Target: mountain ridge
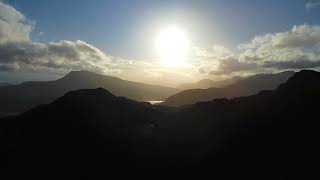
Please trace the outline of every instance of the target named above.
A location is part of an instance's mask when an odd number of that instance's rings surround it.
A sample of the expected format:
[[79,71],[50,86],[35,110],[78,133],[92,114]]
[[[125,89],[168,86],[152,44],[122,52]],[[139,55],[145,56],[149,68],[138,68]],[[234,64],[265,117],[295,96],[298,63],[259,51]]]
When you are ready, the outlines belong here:
[[214,87],[206,89],[192,89],[183,91],[173,95],[168,98],[161,104],[167,106],[180,106],[193,104],[197,102],[205,101],[209,101],[216,98],[229,98],[243,96],[247,96],[252,95],[258,93],[263,90],[272,90],[276,88],[282,83],[289,79],[295,72],[291,71],[286,71],[281,73],[273,74],[259,74],[246,78],[245,78],[227,86],[219,88]]
[[9,83],[0,83],[0,87],[7,86],[13,85]]
[[152,85],[129,81],[123,80],[119,78],[111,76],[102,75],[87,71],[72,71],[58,80],[41,82],[39,81],[32,81],[10,86],[0,87],[0,112],[5,113],[19,113],[41,104],[45,104],[51,102],[55,99],[72,90],[82,89],[86,89],[102,87],[109,90],[112,93],[118,96],[122,96],[137,100],[137,101],[162,100],[172,94],[173,94],[179,91],[173,88],[156,85]]
[[168,112],[161,107],[139,102],[122,97],[118,97],[103,88],[78,90],[69,92],[47,105],[39,106],[21,115],[0,120],[0,141],[3,145],[0,150],[0,157],[7,157],[6,152],[14,153],[5,161],[1,161],[0,165],[5,166],[10,162],[12,171],[31,172],[41,169],[40,173],[49,174],[104,176],[129,170],[154,172],[169,173],[172,169],[181,176],[188,176],[189,172],[208,172],[210,176],[236,177],[241,176],[247,177],[275,179],[276,177],[283,179],[308,167],[315,161],[314,157],[318,154],[317,141],[320,136],[318,132],[320,123],[315,119],[315,115],[318,111],[317,103],[320,99],[320,73],[312,71],[302,71],[297,73],[287,81],[274,90],[267,90],[255,95],[230,99],[217,99],[206,102],[200,102],[184,108]]
[[232,77],[232,78],[219,81],[215,81],[210,79],[203,79],[198,81],[194,83],[188,83],[182,84],[177,87],[179,89],[185,90],[190,89],[205,89],[213,87],[219,88],[222,87],[232,84],[242,79],[242,77]]

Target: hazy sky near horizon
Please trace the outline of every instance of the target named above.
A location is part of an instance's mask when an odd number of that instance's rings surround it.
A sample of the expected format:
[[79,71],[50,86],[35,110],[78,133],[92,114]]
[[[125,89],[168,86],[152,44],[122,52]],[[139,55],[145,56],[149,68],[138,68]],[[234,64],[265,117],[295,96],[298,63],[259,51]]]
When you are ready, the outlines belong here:
[[[59,0],[42,1],[36,0],[9,0],[0,2],[0,82],[19,82],[29,80],[46,80],[58,78],[71,70],[78,70],[83,69],[136,81],[174,86],[186,82],[199,80],[204,78],[219,79],[237,75],[243,75],[261,72],[274,72],[287,70],[316,69],[320,68],[320,1],[316,0],[236,0],[164,0],[160,1],[150,0],[116,0],[112,1],[102,0],[71,0],[67,1]],[[177,26],[186,33],[191,43],[184,61],[181,65],[173,67],[163,66],[154,53],[154,42],[157,34],[169,26]]]

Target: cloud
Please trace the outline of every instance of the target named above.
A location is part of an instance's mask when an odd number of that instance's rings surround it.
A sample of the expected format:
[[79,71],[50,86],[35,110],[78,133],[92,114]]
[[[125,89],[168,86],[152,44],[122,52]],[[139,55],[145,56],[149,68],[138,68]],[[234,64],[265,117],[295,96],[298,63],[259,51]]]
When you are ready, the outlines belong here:
[[301,60],[295,60],[293,61],[279,61],[281,62],[273,61],[266,61],[263,66],[269,68],[267,67],[271,67],[279,70],[286,69],[307,69],[320,67],[320,61]]
[[[194,72],[198,70],[192,67],[194,66],[177,71],[174,69],[163,67],[160,62],[153,60],[141,60],[125,59],[114,57],[105,53],[96,47],[86,42],[79,40],[75,41],[63,40],[52,42],[42,43],[31,39],[31,31],[35,28],[35,24],[14,8],[0,1],[0,73],[14,73],[15,75],[19,74],[24,78],[25,73],[32,77],[50,74],[55,77],[63,75],[72,70],[87,70],[102,74],[117,76],[126,79],[156,84],[168,85],[172,86],[179,82],[186,82],[193,78]],[[216,51],[221,53],[225,50],[215,46]]]
[[288,48],[303,47],[307,47],[317,45],[320,43],[320,26],[315,25],[311,25],[303,24],[305,25],[294,26],[290,31],[271,34],[267,34],[262,36],[256,36],[250,43],[244,44],[242,44],[238,47],[241,49],[247,49],[270,48]]
[[246,44],[241,44],[239,47],[240,52],[239,57],[245,59],[245,61],[253,61],[257,63],[258,67],[263,68],[288,69],[296,69],[315,68],[320,67],[319,63],[320,59],[320,26],[316,25],[311,25],[303,24],[305,25],[294,26],[290,31],[264,35],[255,37],[252,41]]
[[314,46],[320,43],[320,26],[301,25],[299,26],[294,26],[292,30],[288,32],[280,33],[275,34],[272,38],[273,42],[272,41],[272,45],[279,48],[306,47]]
[[195,48],[194,51],[195,51],[194,55],[197,60],[193,65],[198,68],[198,74],[218,77],[216,76],[238,75],[266,71],[293,70],[313,68],[320,68],[320,26],[304,24],[295,26],[289,31],[275,33],[271,33],[254,37],[250,42],[239,45],[237,49],[232,50],[219,46],[214,46],[214,48]]
[[0,71],[27,70],[44,68],[57,69],[67,71],[84,69],[105,74],[117,74],[121,73],[121,69],[109,68],[112,64],[113,57],[106,54],[97,48],[90,44],[80,40],[74,41],[63,40],[56,42],[41,43],[30,40],[30,34],[33,28],[33,23],[22,14],[12,7],[0,2]]
[[183,83],[212,77],[217,79],[235,75],[252,74],[258,72],[302,69],[309,68],[320,68],[320,26],[304,24],[295,26],[291,29],[284,32],[272,33],[254,37],[248,42],[239,45],[237,48],[231,49],[218,45],[214,45],[208,48],[198,47],[193,47],[191,54],[186,61],[186,66],[173,68],[163,66],[158,60],[152,59],[142,60],[118,58],[105,53],[96,47],[86,42],[79,40],[75,41],[63,40],[52,42],[42,43],[31,39],[30,35],[35,26],[33,22],[29,20],[21,13],[12,7],[0,2],[0,72],[29,72],[43,74],[54,73],[62,75],[72,70],[81,70],[83,69],[103,74],[114,75],[126,79],[143,82],[173,86],[179,83]]
[[1,2],[0,3],[0,44],[3,44],[9,42],[22,42],[29,41],[30,39],[30,34],[33,28],[33,23],[29,20],[21,13],[12,7]]
[[252,70],[257,68],[257,64],[243,61],[239,61],[239,59],[235,57],[229,57],[219,61],[219,64],[217,69],[210,72],[211,75],[221,75],[230,74],[234,72],[245,71],[247,71]]
[[38,43],[30,41],[26,42],[16,42],[0,44],[0,63],[4,64],[5,63],[10,64],[14,63],[19,65],[17,69],[28,67],[26,66],[41,67],[45,67],[55,69],[63,69],[67,71],[72,70],[77,70],[84,69],[91,70],[97,72],[103,73],[108,72],[108,67],[111,63],[112,57],[105,55],[102,51],[87,43],[79,40],[77,41],[70,41],[62,40],[62,41],[46,43]]
[[307,2],[305,6],[307,10],[309,10],[313,8],[319,7],[320,5],[320,1],[310,1],[308,2]]
[[212,59],[213,58],[219,58],[229,56],[233,54],[233,52],[227,48],[223,46],[217,45],[215,45],[208,49],[198,47],[194,47],[193,50],[194,55],[197,57]]
[[12,71],[20,68],[19,67],[17,64],[13,63],[14,64],[0,64],[0,71]]

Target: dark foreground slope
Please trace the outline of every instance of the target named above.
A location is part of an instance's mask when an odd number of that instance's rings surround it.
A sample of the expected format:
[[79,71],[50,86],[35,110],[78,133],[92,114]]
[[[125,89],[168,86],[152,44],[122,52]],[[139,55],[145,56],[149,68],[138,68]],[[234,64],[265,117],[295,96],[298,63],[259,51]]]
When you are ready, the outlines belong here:
[[273,74],[259,74],[240,80],[238,80],[231,84],[223,87],[217,88],[218,87],[213,87],[206,89],[191,89],[180,92],[169,97],[161,104],[168,106],[180,106],[193,104],[197,102],[205,101],[209,101],[213,99],[220,98],[228,98],[253,95],[263,90],[273,90],[277,88],[281,84],[287,81],[294,73],[293,71],[286,71],[281,73]]
[[[149,103],[140,103],[125,98],[117,97],[105,90],[101,89],[83,90],[73,91],[58,99],[49,105],[43,105],[27,112],[17,117],[6,118],[0,121],[1,145],[1,168],[8,168],[13,171],[19,171],[22,173],[50,173],[68,175],[68,174],[79,175],[93,174],[97,171],[103,173],[99,175],[106,175],[116,169],[129,169],[128,167],[134,166],[145,157],[149,153],[144,153],[150,140],[150,132],[148,132],[154,121],[153,116],[160,117],[161,113],[157,112]],[[110,168],[109,172],[106,168]]]
[[90,90],[81,90],[68,93],[51,104],[42,106],[27,112],[20,116],[1,120],[1,167],[8,167],[13,172],[17,171],[32,174],[42,172],[48,175],[103,175],[107,176],[114,173],[127,174],[132,171],[143,173],[153,172],[153,176],[165,175],[169,172],[178,174],[181,178],[193,172],[199,176],[205,174],[219,179],[232,177],[237,178],[241,176],[252,177],[256,179],[291,179],[302,174],[305,179],[317,170],[317,166],[319,150],[318,146],[320,125],[318,115],[318,102],[320,102],[320,73],[312,71],[302,71],[296,74],[274,91],[263,91],[256,95],[229,100],[221,99],[196,104],[178,111],[117,97],[102,89]]
[[0,87],[6,86],[10,86],[12,84],[6,83],[0,83]]
[[139,101],[162,100],[177,92],[177,89],[155,85],[151,85],[129,81],[123,80],[119,78],[97,74],[87,71],[73,71],[62,78],[54,81],[42,82],[27,82],[17,85],[0,87],[0,113],[17,113],[25,111],[38,105],[52,102],[52,101],[70,91],[80,89],[91,89],[101,87],[106,89],[117,96],[122,96]]
[[167,157],[170,159],[179,159],[178,163],[187,158],[191,160],[184,163],[185,167],[195,167],[221,173],[225,175],[244,176],[252,176],[258,179],[283,179],[295,177],[302,174],[305,178],[313,172],[317,172],[315,163],[319,160],[319,152],[318,143],[320,136],[319,106],[320,98],[320,73],[312,71],[301,71],[289,79],[288,82],[283,84],[273,91],[263,91],[256,95],[228,100],[229,99],[218,99],[208,102],[198,103],[177,113],[165,120],[159,122],[158,130],[159,142],[163,142],[159,147],[163,148],[163,157]]

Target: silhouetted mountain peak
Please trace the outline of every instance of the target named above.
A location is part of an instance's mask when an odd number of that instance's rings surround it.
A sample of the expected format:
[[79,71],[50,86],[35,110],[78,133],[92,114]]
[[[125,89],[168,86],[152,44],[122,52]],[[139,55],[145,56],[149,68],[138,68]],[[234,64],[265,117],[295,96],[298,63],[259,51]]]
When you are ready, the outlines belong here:
[[309,89],[313,87],[315,88],[320,86],[320,73],[312,70],[302,70],[302,71],[295,73],[295,75],[290,78],[289,79],[288,81],[280,86],[279,89],[288,89],[292,90],[301,89]]
[[303,70],[301,71],[296,73],[295,75],[290,78],[289,79],[287,83],[294,83],[292,82],[299,83],[305,83],[317,81],[320,81],[320,73],[312,70]]
[[115,96],[111,93],[105,89],[100,87],[99,88],[93,89],[82,89],[68,92],[65,96],[76,96],[74,95],[79,96],[77,95],[81,96],[85,96],[94,95],[98,96],[102,95],[104,96],[108,96],[117,97]]
[[93,103],[97,103],[100,101],[109,100],[113,100],[117,98],[117,97],[105,89],[101,88],[97,88],[95,89],[83,89],[72,91],[71,91],[67,93],[56,101],[57,102],[83,102],[88,103],[92,102]]
[[78,71],[70,71],[67,75],[81,74],[96,74],[90,71],[84,70],[80,70]]

